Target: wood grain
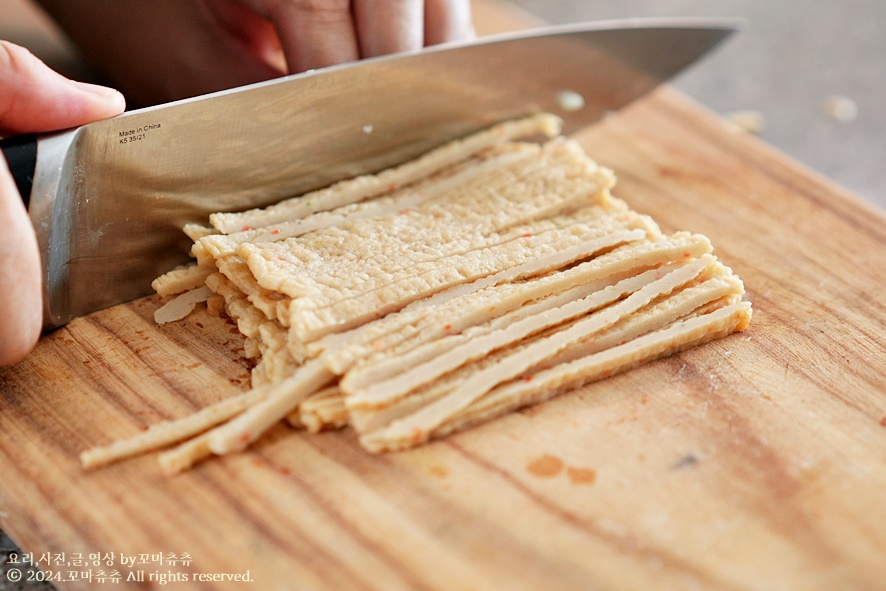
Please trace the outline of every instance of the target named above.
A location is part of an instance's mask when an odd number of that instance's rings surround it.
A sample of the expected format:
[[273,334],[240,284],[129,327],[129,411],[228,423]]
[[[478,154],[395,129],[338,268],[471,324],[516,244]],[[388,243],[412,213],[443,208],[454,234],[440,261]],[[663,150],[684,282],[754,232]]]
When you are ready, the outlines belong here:
[[[148,298],[82,318],[47,336],[24,362],[0,373],[0,523],[28,552],[190,552],[191,566],[140,568],[181,574],[250,572],[254,583],[174,583],[165,589],[725,589],[877,589],[886,581],[886,372],[886,309],[881,287],[886,284],[886,216],[752,138],[732,133],[722,122],[678,93],[664,89],[577,136],[592,156],[619,174],[617,194],[670,229],[694,230],[711,236],[720,257],[743,277],[756,310],[750,330],[606,380],[415,451],[373,457],[362,451],[349,431],[308,435],[279,426],[248,453],[207,462],[191,472],[167,481],[151,456],[85,474],[76,462],[78,452],[246,389],[248,368],[232,325],[201,313],[160,329],[150,320],[158,300]],[[503,3],[478,4],[483,31],[523,21]],[[162,588],[156,583],[120,583],[114,589]],[[58,583],[63,590],[95,589],[93,583]]]

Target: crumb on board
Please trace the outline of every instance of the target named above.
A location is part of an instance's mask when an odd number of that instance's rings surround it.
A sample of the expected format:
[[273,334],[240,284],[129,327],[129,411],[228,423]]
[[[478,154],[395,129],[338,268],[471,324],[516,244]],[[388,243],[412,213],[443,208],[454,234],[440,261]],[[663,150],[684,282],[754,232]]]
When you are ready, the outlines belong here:
[[727,120],[736,131],[740,131],[757,135],[765,129],[766,123],[765,115],[759,110],[746,109],[744,110],[738,110],[727,113],[725,116]]
[[858,115],[858,105],[854,100],[846,96],[838,95],[829,95],[825,101],[824,106],[824,111],[826,115],[836,122],[845,123],[850,123],[856,119]]
[[559,93],[557,97],[557,102],[561,110],[568,112],[574,112],[582,109],[585,105],[585,98],[580,94],[571,90],[564,90]]

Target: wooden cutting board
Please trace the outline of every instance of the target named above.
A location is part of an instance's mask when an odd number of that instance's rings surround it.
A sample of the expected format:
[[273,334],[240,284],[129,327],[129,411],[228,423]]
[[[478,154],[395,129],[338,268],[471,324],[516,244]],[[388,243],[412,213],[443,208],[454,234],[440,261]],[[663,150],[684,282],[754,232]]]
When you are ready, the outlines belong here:
[[[670,229],[687,229],[711,236],[719,256],[744,279],[756,311],[749,331],[657,362],[411,452],[368,456],[348,431],[309,435],[280,426],[245,454],[210,461],[172,480],[162,477],[153,457],[140,458],[91,473],[81,471],[76,456],[83,450],[245,390],[249,379],[234,326],[201,313],[161,329],[150,320],[159,300],[147,298],[80,319],[44,338],[32,356],[0,374],[0,523],[27,551],[65,553],[65,561],[94,552],[116,552],[113,566],[46,566],[64,574],[83,570],[188,577],[189,583],[58,581],[60,589],[474,589],[873,589],[886,587],[886,332],[886,216],[756,140],[729,130],[723,122],[671,89],[664,89],[576,136],[594,158],[618,172],[617,194]],[[527,21],[507,4],[477,3],[482,29],[511,28]],[[190,564],[121,564],[121,555],[190,554]],[[197,576],[247,574],[253,582],[195,582]]]

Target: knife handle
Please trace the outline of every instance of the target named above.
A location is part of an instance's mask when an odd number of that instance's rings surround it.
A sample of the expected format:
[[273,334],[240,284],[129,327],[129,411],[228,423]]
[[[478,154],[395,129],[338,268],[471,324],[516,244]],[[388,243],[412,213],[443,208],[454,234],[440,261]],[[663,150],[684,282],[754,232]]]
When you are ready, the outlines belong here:
[[35,134],[24,134],[1,140],[0,143],[0,150],[6,159],[16,185],[26,208],[28,207],[37,159],[37,139]]

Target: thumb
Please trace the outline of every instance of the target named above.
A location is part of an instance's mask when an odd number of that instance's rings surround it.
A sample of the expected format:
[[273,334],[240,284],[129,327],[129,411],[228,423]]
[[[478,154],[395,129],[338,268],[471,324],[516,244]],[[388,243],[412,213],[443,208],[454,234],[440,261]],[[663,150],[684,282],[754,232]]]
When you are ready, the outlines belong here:
[[42,319],[41,267],[36,236],[20,197],[4,160],[0,156],[0,227],[4,228],[0,236],[0,333],[0,366],[14,363],[22,359],[35,344],[40,334]]
[[73,81],[55,72],[23,47],[0,40],[0,135],[28,132],[52,131],[76,126],[117,115],[125,109],[125,100],[122,94],[110,88]]

